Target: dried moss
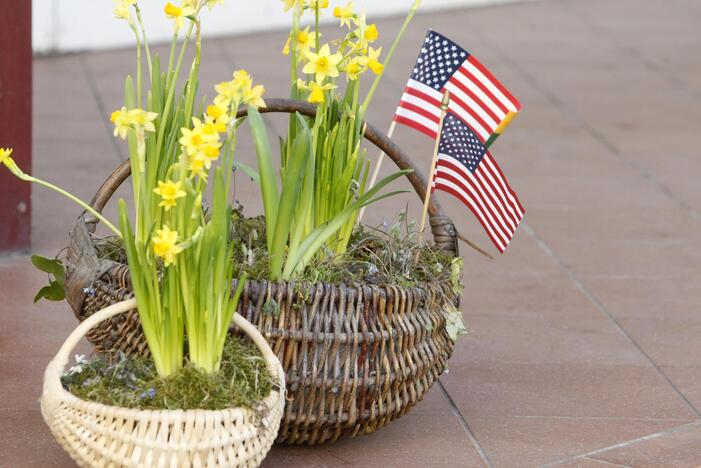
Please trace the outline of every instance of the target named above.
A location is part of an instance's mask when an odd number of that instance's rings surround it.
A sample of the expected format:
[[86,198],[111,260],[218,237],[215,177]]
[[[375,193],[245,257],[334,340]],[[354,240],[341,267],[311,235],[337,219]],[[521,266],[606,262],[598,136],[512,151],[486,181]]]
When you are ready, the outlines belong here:
[[208,374],[190,364],[185,365],[181,370],[166,378],[158,377],[152,360],[141,358],[128,359],[123,357],[113,364],[101,359],[88,362],[78,362],[62,379],[63,387],[81,399],[124,408],[185,410],[192,409],[218,410],[239,407],[256,409],[261,401],[267,397],[275,384],[258,349],[247,339],[232,337],[226,342],[220,372]]
[[[324,252],[309,265],[298,279],[301,282],[316,282],[343,283],[363,282],[371,284],[394,284],[408,287],[429,283],[444,283],[450,281],[452,256],[421,240],[414,223],[407,222],[405,213],[401,213],[396,221],[390,225],[384,224],[374,228],[356,225],[350,240],[347,252],[341,255],[334,255],[330,252]],[[245,271],[253,279],[268,279],[268,261],[265,242],[265,221],[262,216],[255,218],[244,218],[238,215],[234,225],[234,237],[241,242],[241,248],[234,253],[234,261],[240,273]]]

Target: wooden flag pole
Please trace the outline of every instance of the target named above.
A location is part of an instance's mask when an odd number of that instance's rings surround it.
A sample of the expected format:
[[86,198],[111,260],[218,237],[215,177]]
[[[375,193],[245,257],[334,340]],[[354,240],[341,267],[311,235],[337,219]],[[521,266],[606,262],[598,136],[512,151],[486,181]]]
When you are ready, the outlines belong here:
[[431,164],[424,201],[420,226],[419,230],[419,234],[422,234],[424,230],[426,221],[428,207],[434,178],[435,169],[437,161],[443,123],[446,113],[447,113],[450,100],[450,91],[446,90],[445,91],[441,104],[441,114],[438,129],[438,133],[435,142],[432,161]]
[[[374,171],[369,184],[367,186],[368,189],[374,186],[378,177],[381,166],[385,155],[384,151],[381,151],[378,157]],[[388,131],[387,136],[391,140],[396,127],[396,122],[397,121],[393,120]],[[358,215],[357,224],[361,223],[366,207],[363,207]]]

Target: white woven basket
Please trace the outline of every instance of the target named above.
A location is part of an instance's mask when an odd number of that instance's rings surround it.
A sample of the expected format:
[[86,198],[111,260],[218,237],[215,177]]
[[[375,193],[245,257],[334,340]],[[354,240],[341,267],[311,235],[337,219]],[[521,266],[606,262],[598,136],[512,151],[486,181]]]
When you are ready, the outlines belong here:
[[274,389],[258,411],[240,408],[217,411],[203,410],[144,410],[120,408],[81,400],[64,389],[60,381],[72,350],[88,331],[97,324],[118,314],[135,308],[136,302],[132,299],[114,305],[94,314],[79,325],[70,335],[45,371],[41,407],[43,416],[56,439],[79,465],[95,467],[127,466],[132,467],[246,467],[259,465],[275,441],[283,413],[285,389],[284,372],[276,356],[256,328],[237,313],[234,317],[234,324],[247,334],[262,352],[269,370],[278,383],[279,390]]

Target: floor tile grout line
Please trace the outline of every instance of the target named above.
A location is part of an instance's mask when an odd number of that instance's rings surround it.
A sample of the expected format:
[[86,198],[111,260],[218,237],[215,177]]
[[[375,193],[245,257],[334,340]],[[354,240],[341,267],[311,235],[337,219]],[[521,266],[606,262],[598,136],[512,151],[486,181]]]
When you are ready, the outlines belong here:
[[628,468],[634,468],[628,465],[621,464],[598,459],[586,457],[582,457],[581,459],[595,462],[599,463],[603,463],[603,464],[617,467]]
[[701,220],[701,214],[689,204],[675,193],[661,181],[638,163],[625,155],[609,140],[590,125],[576,112],[567,112],[571,109],[554,94],[540,85],[536,78],[517,63],[497,45],[483,34],[481,34],[482,40],[491,45],[508,65],[520,74],[530,85],[544,96],[553,106],[557,108],[567,117],[573,119],[576,124],[608,150],[615,158],[629,166],[635,172],[655,188],[681,207],[694,219]]
[[539,466],[542,468],[552,467],[563,463],[580,459],[587,458],[613,450],[628,447],[643,442],[656,439],[662,437],[676,433],[691,428],[701,426],[701,419],[693,422],[662,431],[657,432],[633,439],[609,446],[604,447],[588,452]]
[[80,63],[87,80],[93,98],[100,114],[100,119],[103,123],[109,139],[112,148],[118,160],[122,162],[124,159],[119,146],[113,134],[111,124],[108,117],[109,113],[106,108],[98,89],[94,76],[86,58],[87,54],[83,52],[80,56]]
[[697,418],[701,418],[701,413],[679,389],[655,361],[642,348],[637,342],[618,321],[608,309],[579,278],[573,270],[567,266],[561,257],[550,248],[544,240],[538,236],[531,226],[524,222],[523,229],[534,239],[537,244],[552,261],[567,275],[577,288],[608,320],[615,330],[635,348],[641,356],[645,358],[652,367],[668,384],[676,393],[677,395],[694,414]]
[[461,426],[468,437],[472,445],[478,453],[485,464],[488,468],[493,468],[493,465],[489,457],[479,442],[477,438],[447,390],[439,378],[438,384],[453,413],[459,420]]

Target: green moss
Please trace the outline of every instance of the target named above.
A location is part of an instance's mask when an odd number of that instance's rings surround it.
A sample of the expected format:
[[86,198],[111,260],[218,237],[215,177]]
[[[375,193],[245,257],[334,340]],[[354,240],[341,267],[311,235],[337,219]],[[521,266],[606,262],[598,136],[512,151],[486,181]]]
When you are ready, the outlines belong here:
[[130,359],[123,358],[113,364],[101,359],[79,363],[61,379],[66,390],[82,399],[118,407],[146,409],[196,409],[217,410],[239,407],[255,409],[269,394],[275,384],[258,349],[246,339],[230,338],[225,345],[220,372],[209,374],[189,364],[167,378],[159,378],[152,360],[142,358]]

